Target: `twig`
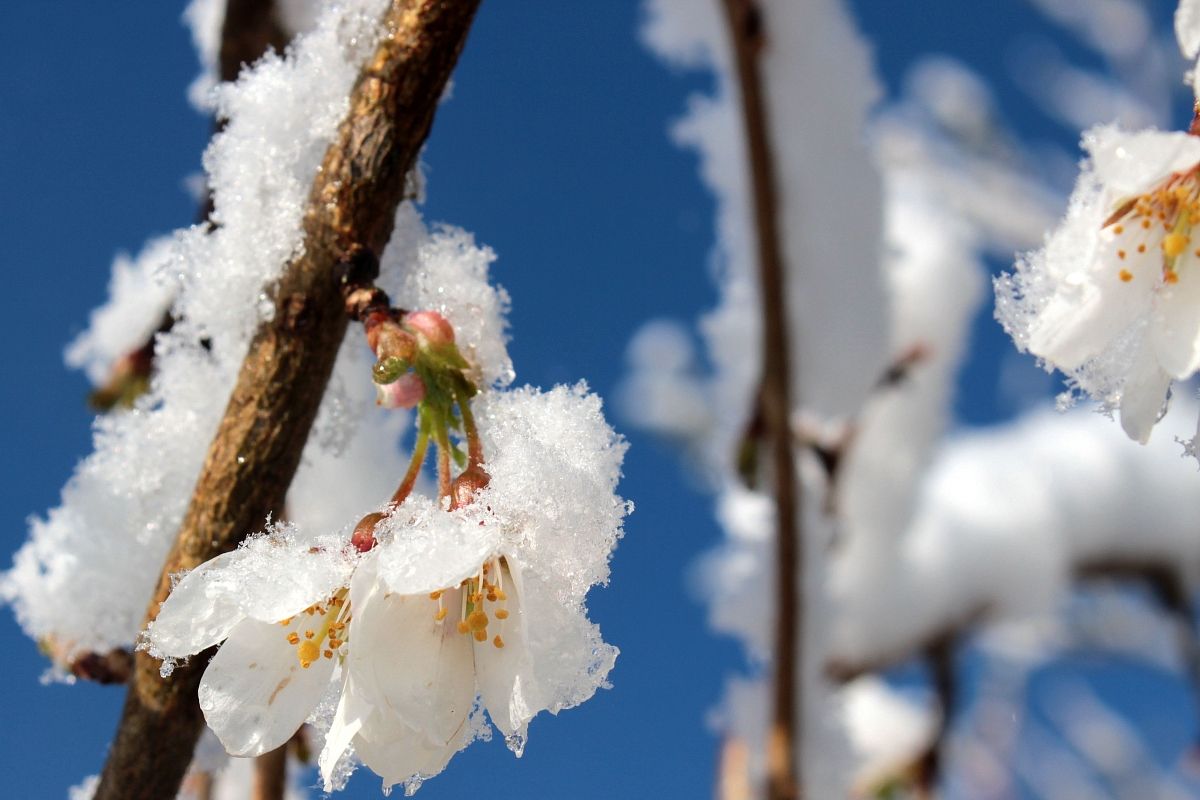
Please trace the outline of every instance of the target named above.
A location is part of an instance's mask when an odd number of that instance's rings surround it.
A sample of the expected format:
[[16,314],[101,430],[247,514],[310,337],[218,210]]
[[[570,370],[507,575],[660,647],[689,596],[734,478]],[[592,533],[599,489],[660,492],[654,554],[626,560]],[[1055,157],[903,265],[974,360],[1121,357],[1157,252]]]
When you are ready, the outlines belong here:
[[800,689],[803,604],[802,577],[804,570],[803,537],[799,528],[800,504],[789,419],[791,407],[789,345],[785,304],[785,274],[772,153],[768,133],[768,115],[757,62],[764,45],[761,11],[753,0],[724,0],[737,70],[750,164],[763,316],[761,406],[764,434],[771,450],[777,519],[776,554],[776,613],[774,639],[773,717],[768,746],[768,796],[774,800],[790,800],[801,796],[802,776],[801,738],[802,700]]
[[[393,0],[382,23],[386,32],[352,90],[348,112],[314,180],[303,225],[303,254],[287,266],[274,290],[276,308],[272,320],[260,326],[251,343],[174,546],[162,570],[158,589],[148,608],[147,621],[153,620],[170,590],[170,576],[232,549],[273,510],[281,508],[313,421],[347,325],[341,286],[335,278],[335,266],[358,248],[379,253],[389,237],[406,178],[429,131],[435,110],[469,29],[479,0]],[[120,724],[94,800],[146,800],[175,796],[202,724],[195,693],[207,658],[197,657],[162,680],[157,660],[140,651]]]
[[250,800],[283,800],[286,786],[287,744],[256,758],[251,796]]

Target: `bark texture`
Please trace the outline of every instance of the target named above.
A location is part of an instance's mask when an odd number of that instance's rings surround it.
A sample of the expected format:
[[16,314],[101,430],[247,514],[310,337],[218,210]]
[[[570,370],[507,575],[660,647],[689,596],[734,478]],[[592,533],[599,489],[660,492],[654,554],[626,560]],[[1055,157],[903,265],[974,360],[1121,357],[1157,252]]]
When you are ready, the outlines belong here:
[[[148,608],[147,621],[153,620],[170,590],[170,576],[233,549],[246,533],[261,527],[266,514],[282,507],[347,326],[343,295],[344,271],[337,268],[357,251],[380,252],[391,233],[395,210],[402,196],[407,175],[432,124],[435,108],[467,36],[479,0],[393,0],[382,22],[385,33],[352,91],[349,111],[325,157],[311,191],[304,221],[304,254],[288,265],[273,291],[276,308],[273,320],[260,326],[251,343],[175,543],[164,566],[157,591]],[[203,723],[195,693],[207,658],[197,657],[165,679],[160,678],[158,661],[139,652],[119,727],[95,800],[150,800],[175,796]]]
[[790,345],[787,327],[785,270],[773,156],[769,139],[768,113],[758,61],[765,45],[761,11],[754,0],[724,0],[740,91],[750,169],[763,319],[762,353],[763,357],[759,412],[773,478],[777,518],[776,545],[776,596],[772,688],[773,719],[768,741],[768,796],[773,800],[793,800],[801,795],[802,778],[800,771],[802,700],[799,690],[803,615],[801,576],[804,570],[803,539],[799,526],[800,502],[789,418],[792,406]]

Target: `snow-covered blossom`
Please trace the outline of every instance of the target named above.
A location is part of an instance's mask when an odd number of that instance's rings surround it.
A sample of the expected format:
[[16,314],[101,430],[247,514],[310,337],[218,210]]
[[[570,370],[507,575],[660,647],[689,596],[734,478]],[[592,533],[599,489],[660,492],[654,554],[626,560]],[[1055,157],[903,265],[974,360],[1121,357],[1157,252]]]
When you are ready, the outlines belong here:
[[1050,237],[1044,249],[1019,260],[1014,273],[997,280],[997,315],[1019,346],[1067,374],[1073,386],[1090,394],[1108,408],[1119,408],[1122,426],[1130,437],[1144,443],[1161,415],[1172,380],[1187,380],[1200,366],[1200,237],[1192,232],[1200,220],[1200,138],[1186,134],[1151,131],[1127,133],[1111,128],[1098,128],[1083,140],[1089,156],[1064,222]]
[[583,599],[590,587],[607,579],[608,559],[629,507],[614,492],[624,445],[603,420],[598,399],[580,386],[544,392],[527,389],[489,394],[477,403],[488,476],[473,483],[474,495],[449,503],[411,495],[386,513],[368,514],[368,539],[339,535],[306,540],[292,525],[280,525],[190,572],[181,580],[146,633],[146,647],[170,669],[173,662],[225,641],[203,676],[198,697],[209,724],[231,755],[258,755],[280,745],[312,714],[333,680],[341,692],[320,761],[327,789],[338,787],[347,774],[342,756],[349,748],[390,785],[423,780],[441,771],[454,753],[475,739],[481,724],[471,715],[478,696],[492,721],[519,755],[532,716],[577,705],[603,685],[617,654],[587,618]]
[[164,672],[170,672],[175,659],[186,658],[224,641],[205,671],[199,689],[199,701],[208,724],[232,756],[257,756],[284,744],[306,720],[319,701],[332,675],[340,631],[345,627],[346,589],[356,561],[334,538],[313,545],[299,540],[289,526],[277,526],[269,535],[249,538],[239,549],[203,563],[180,580],[145,633],[145,643],[151,654],[164,659]]

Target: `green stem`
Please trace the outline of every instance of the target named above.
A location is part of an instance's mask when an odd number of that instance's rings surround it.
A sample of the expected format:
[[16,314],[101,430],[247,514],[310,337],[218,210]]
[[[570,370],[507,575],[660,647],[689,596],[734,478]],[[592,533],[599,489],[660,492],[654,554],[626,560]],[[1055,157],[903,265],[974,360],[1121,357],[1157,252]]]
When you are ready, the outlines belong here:
[[482,444],[471,408],[469,394],[459,380],[455,382],[455,394],[464,426],[464,431],[468,447],[468,468],[479,467],[483,462],[483,453]]
[[428,416],[422,409],[419,413],[419,427],[409,467],[399,487],[392,498],[392,502],[397,505],[403,503],[413,489],[426,455],[430,434],[430,426]]
[[449,497],[451,493],[451,479],[450,475],[451,453],[448,428],[446,419],[443,414],[438,421],[435,433],[438,452],[438,482],[439,500]]

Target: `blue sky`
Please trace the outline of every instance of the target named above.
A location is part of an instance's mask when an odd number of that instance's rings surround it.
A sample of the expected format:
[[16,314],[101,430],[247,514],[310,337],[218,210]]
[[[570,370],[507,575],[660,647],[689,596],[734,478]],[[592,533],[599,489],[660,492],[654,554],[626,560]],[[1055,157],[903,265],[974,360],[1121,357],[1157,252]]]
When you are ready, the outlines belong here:
[[[665,316],[690,321],[716,299],[705,266],[711,239],[712,202],[697,181],[693,157],[672,147],[664,133],[698,80],[673,74],[651,58],[636,41],[637,2],[598,3],[484,2],[455,79],[453,99],[440,108],[426,156],[429,181],[426,219],[460,224],[498,252],[494,275],[514,296],[511,351],[520,381],[543,386],[584,378],[610,398],[622,374],[624,343],[643,320]],[[182,182],[196,170],[211,124],[186,105],[185,90],[197,68],[188,34],[178,20],[183,4],[142,1],[102,4],[50,0],[15,4],[0,32],[0,240],[6,243],[8,285],[0,339],[8,389],[0,394],[4,491],[0,496],[0,550],[11,553],[24,540],[27,516],[52,506],[74,463],[91,448],[85,378],[63,367],[61,352],[104,296],[112,254],[192,221],[197,211]],[[638,505],[613,562],[612,585],[593,594],[590,613],[621,652],[609,689],[576,710],[534,721],[524,759],[514,760],[499,741],[472,747],[419,793],[424,798],[448,798],[482,790],[489,798],[649,796],[704,797],[711,793],[716,742],[705,719],[741,658],[734,644],[709,635],[688,579],[688,564],[719,539],[708,499],[681,473],[675,452],[626,426],[611,412],[632,442],[621,491]],[[119,688],[38,684],[46,664],[6,611],[0,617],[9,728],[2,753],[8,797],[55,797],[101,766],[123,695]],[[994,2],[859,0],[855,5],[889,91],[897,91],[905,67],[926,50],[960,56],[992,81],[1007,121],[1025,137],[1072,145],[1075,136],[1040,116],[1008,77],[1013,41],[1046,22],[1019,0]],[[977,326],[976,353],[965,376],[959,416],[973,424],[991,423],[1007,413],[995,395],[1002,354],[1011,346],[985,314]],[[377,797],[377,780],[364,770],[351,784],[350,797]]]

